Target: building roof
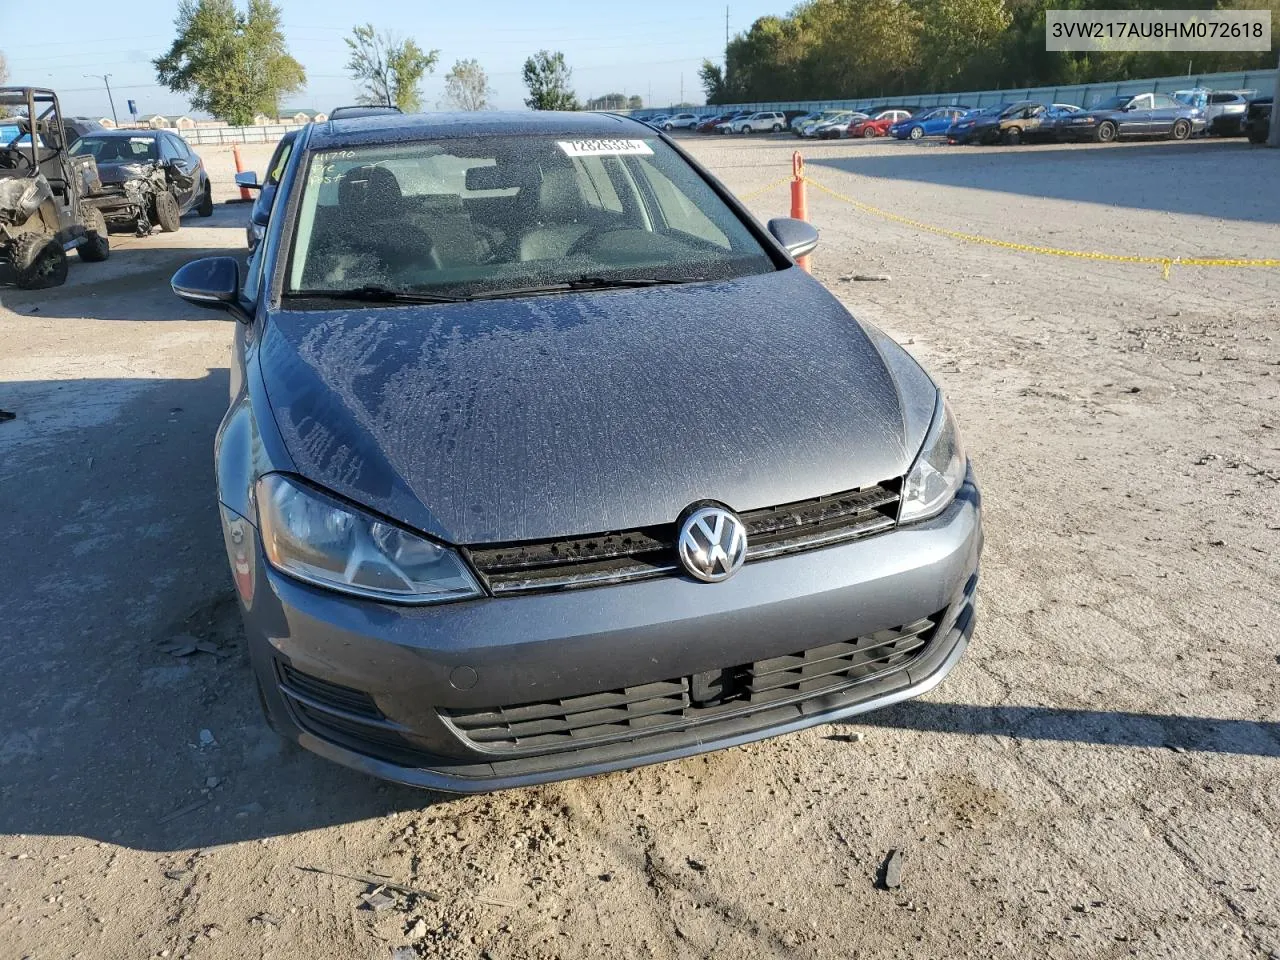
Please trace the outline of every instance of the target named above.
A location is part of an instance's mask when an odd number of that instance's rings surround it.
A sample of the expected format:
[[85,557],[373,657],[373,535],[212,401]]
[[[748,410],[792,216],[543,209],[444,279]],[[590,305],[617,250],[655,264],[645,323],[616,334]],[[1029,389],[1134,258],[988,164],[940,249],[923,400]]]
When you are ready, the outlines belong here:
[[309,142],[309,148],[328,149],[339,146],[388,142],[513,135],[556,135],[589,138],[652,137],[655,131],[640,122],[621,116],[584,112],[556,112],[552,111],[506,112],[481,111],[406,115],[391,113],[341,120],[331,120],[314,127]]

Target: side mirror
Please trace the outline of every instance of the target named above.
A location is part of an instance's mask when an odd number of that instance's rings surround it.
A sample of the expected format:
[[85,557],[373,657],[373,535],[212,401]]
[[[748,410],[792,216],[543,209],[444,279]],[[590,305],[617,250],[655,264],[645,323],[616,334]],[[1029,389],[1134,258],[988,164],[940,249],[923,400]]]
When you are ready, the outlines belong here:
[[234,181],[237,186],[248,189],[260,189],[262,185],[258,181],[256,172],[252,171],[243,171],[235,174]]
[[248,323],[251,319],[240,303],[239,263],[234,257],[220,256],[201,259],[187,263],[176,272],[171,279],[171,287],[174,293],[185,301],[199,307],[226,311],[238,320]]
[[252,208],[250,217],[251,223],[264,228],[268,225],[273,206],[276,189],[275,184],[264,184],[259,195]]
[[812,225],[805,221],[791,218],[775,218],[768,222],[767,227],[769,231],[793,259],[807,255],[815,249],[819,240],[819,233]]

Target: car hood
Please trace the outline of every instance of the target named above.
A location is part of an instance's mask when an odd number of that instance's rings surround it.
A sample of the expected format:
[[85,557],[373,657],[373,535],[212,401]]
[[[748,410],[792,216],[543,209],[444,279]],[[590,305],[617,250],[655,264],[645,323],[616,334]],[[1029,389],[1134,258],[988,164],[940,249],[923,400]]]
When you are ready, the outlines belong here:
[[903,475],[921,444],[935,403],[935,388],[917,365],[878,331],[868,334],[824,288],[796,268],[733,281],[432,306],[274,312],[267,325],[259,357],[271,409],[296,471],[315,483],[451,543],[472,544],[562,537],[672,523],[690,503],[710,499],[744,511],[844,491]]
[[151,161],[143,162],[130,162],[109,162],[97,164],[100,179],[105,184],[116,184],[131,180],[150,176],[156,168],[157,164]]

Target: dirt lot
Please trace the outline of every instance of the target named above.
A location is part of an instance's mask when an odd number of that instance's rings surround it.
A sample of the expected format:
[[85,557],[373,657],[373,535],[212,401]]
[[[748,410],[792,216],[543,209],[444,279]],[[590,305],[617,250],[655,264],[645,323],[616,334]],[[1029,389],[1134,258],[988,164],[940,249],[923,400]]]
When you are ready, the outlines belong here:
[[[978,631],[966,660],[934,694],[862,720],[674,764],[488,797],[453,799],[385,785],[285,747],[261,723],[240,638],[214,507],[210,448],[226,399],[230,324],[181,305],[166,289],[173,268],[208,249],[243,245],[244,206],[145,240],[118,237],[110,263],[73,265],[67,286],[35,294],[0,288],[0,408],[18,412],[0,431],[0,957],[387,958],[400,946],[434,958],[894,957],[1229,958],[1280,956],[1280,667],[1280,270],[1157,268],[1044,257],[968,244],[863,214],[816,190],[809,208],[823,235],[814,270],[856,313],[906,342],[949,390],[986,493],[987,541]],[[841,192],[927,223],[1027,243],[1128,254],[1262,257],[1280,252],[1280,155],[1239,142],[991,149],[839,142],[806,146],[811,176]],[[786,173],[794,141],[700,138],[691,149],[743,195]],[[388,876],[440,898],[401,897],[394,910],[361,910],[362,883],[303,868]],[[905,851],[902,887],[876,889],[877,871],[891,847]],[[209,640],[216,651],[177,659],[160,646],[181,633]],[[787,212],[785,187],[751,201],[762,219]],[[220,186],[230,181],[227,156],[205,150]],[[888,274],[888,282],[854,282],[852,274]]]

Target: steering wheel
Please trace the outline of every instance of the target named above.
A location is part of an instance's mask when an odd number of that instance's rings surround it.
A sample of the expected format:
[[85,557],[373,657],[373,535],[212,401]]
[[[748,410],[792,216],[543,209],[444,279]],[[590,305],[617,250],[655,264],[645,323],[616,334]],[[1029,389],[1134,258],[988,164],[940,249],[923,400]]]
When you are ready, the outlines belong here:
[[368,244],[372,251],[381,261],[394,270],[397,266],[414,266],[420,264],[421,258],[419,251],[426,250],[426,260],[432,269],[439,269],[443,266],[433,241],[428,233],[415,225],[404,221],[396,221],[380,225],[386,228],[385,232],[380,232],[378,239]]
[[633,232],[634,228],[611,228],[607,229],[591,228],[574,242],[566,252],[566,256],[572,256],[584,253],[587,247],[596,243],[603,237],[615,233]]
[[17,149],[0,149],[0,166],[6,169],[19,170],[28,170],[33,169],[30,158]]

